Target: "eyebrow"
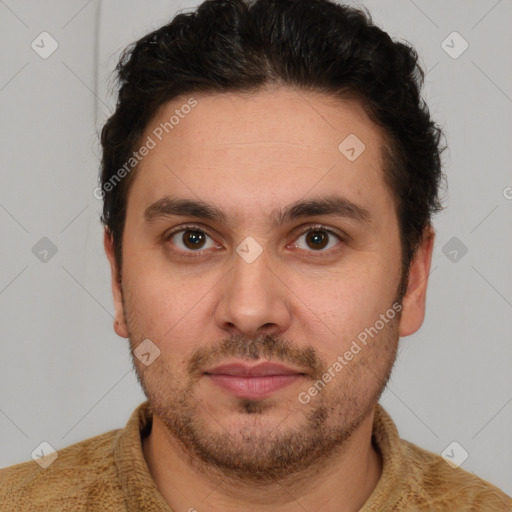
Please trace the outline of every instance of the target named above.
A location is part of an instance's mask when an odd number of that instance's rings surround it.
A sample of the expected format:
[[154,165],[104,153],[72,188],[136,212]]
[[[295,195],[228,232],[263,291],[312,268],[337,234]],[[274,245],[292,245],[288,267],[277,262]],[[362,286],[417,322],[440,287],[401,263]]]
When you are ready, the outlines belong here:
[[[279,226],[297,219],[319,215],[331,215],[351,219],[363,223],[371,223],[372,218],[368,209],[351,201],[344,197],[338,196],[328,196],[297,201],[283,208],[279,208],[271,212],[270,218],[274,227]],[[215,205],[202,201],[164,196],[152,204],[145,210],[144,217],[147,223],[171,216],[189,216],[226,224],[227,215]]]

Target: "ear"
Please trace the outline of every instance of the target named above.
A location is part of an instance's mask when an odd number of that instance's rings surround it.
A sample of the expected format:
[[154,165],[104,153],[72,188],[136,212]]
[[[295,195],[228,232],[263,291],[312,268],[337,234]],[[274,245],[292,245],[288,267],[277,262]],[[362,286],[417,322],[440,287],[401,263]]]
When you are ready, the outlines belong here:
[[425,312],[427,287],[434,243],[435,233],[431,225],[428,225],[424,230],[421,242],[411,263],[407,290],[402,302],[402,312],[399,330],[399,336],[404,337],[412,334],[420,328],[424,320]]
[[114,305],[115,309],[114,330],[120,337],[127,338],[129,337],[128,330],[126,325],[122,300],[121,283],[118,279],[118,272],[114,249],[113,237],[109,229],[105,227],[104,234],[104,248],[111,267],[111,281]]

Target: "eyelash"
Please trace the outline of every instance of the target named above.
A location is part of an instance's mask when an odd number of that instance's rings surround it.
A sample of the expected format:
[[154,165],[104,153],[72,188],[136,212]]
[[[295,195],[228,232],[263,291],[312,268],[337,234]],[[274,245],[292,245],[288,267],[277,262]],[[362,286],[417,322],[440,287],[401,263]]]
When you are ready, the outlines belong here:
[[[185,225],[169,233],[164,235],[164,239],[167,243],[174,235],[188,230],[195,231],[205,234],[213,240],[213,237],[208,231],[201,227],[196,225]],[[308,228],[297,235],[298,238],[312,231],[323,231],[337,238],[342,243],[346,241],[346,238],[330,229],[326,226],[319,224],[308,227]],[[184,251],[177,249],[181,254],[191,258],[203,256],[204,250],[192,251]],[[325,251],[305,251],[315,254],[315,257],[323,257],[323,255],[329,254],[333,251],[336,251],[336,248],[332,248]]]

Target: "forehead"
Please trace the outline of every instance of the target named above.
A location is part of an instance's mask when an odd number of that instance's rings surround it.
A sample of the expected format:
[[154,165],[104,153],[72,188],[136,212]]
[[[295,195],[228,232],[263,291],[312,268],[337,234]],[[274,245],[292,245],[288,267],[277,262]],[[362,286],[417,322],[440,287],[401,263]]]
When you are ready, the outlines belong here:
[[244,202],[247,215],[259,209],[274,209],[284,202],[291,203],[309,194],[317,195],[338,191],[353,200],[385,209],[393,208],[391,197],[383,179],[381,151],[384,140],[382,132],[367,116],[362,105],[354,100],[341,101],[328,96],[287,88],[280,88],[251,93],[193,94],[177,98],[163,105],[147,126],[141,142],[152,140],[153,147],[139,163],[130,195],[143,208],[167,195],[193,197],[240,210],[240,202]]

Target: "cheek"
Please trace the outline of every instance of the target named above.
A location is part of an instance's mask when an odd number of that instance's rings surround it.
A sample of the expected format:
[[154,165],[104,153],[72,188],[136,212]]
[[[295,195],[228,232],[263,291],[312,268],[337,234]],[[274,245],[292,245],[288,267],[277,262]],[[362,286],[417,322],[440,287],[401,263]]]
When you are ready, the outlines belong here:
[[176,305],[177,301],[173,297],[173,287],[167,282],[142,263],[135,264],[126,260],[123,271],[123,289],[127,318],[132,336],[148,338],[160,346],[166,335],[179,318],[180,312]]
[[374,263],[351,267],[345,271],[330,274],[327,279],[305,280],[297,280],[292,288],[298,297],[303,298],[304,303],[299,301],[297,305],[301,312],[302,321],[313,337],[323,333],[322,352],[332,354],[337,353],[348,345],[357,335],[376,322],[392,305],[394,298],[394,289],[399,283],[394,281],[395,276],[379,262],[375,259]]
[[204,337],[205,330],[212,320],[211,290],[218,279],[209,279],[208,276],[186,275],[177,271],[164,268],[147,258],[146,261],[139,261],[135,266],[133,261],[128,264],[123,286],[127,302],[126,306],[129,311],[129,326],[133,333],[143,338],[147,337],[157,344],[162,352],[172,354],[174,358],[181,352],[193,350],[196,342]]

